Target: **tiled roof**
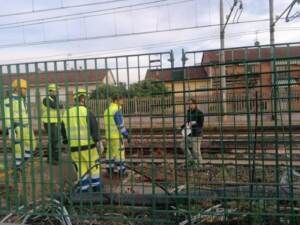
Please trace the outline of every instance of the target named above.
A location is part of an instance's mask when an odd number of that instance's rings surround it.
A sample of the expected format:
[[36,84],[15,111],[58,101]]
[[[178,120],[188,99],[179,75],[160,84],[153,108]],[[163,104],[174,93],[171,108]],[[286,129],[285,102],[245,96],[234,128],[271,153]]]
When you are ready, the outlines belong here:
[[173,69],[157,69],[149,70],[147,71],[145,79],[148,80],[157,80],[166,81],[183,80],[184,76],[184,71],[185,73],[185,78],[187,79],[191,79],[191,80],[207,78],[209,76],[208,75],[206,71],[203,67],[196,66],[198,67],[175,68]]
[[39,85],[43,86],[49,83],[66,84],[74,84],[79,83],[77,84],[88,83],[95,83],[100,82],[104,83],[105,81],[106,74],[111,73],[111,71],[102,69],[100,70],[77,70],[50,72],[45,72],[31,73],[23,74],[25,73],[17,74],[4,74],[0,75],[3,85],[7,85],[17,78],[22,79],[26,79],[30,85],[31,84]]

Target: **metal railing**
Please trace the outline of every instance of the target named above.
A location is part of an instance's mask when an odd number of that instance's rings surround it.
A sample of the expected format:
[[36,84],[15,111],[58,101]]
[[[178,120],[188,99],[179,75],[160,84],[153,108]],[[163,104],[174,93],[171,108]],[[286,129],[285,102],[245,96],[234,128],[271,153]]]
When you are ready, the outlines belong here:
[[[219,50],[186,52],[181,56],[182,66],[176,65],[173,52],[167,52],[102,58],[30,63],[11,65],[0,65],[0,144],[0,223],[37,224],[158,224],[299,224],[299,208],[300,126],[300,81],[300,48],[298,43],[276,45],[272,56],[269,46],[225,49],[226,87],[220,87],[220,69]],[[57,83],[59,87],[55,105],[50,106],[47,100],[51,94],[47,88],[50,83]],[[28,80],[28,88],[22,91],[20,79]],[[82,87],[89,95],[88,102],[83,101]],[[114,98],[117,105],[122,105],[122,109],[111,105]],[[116,97],[123,95],[123,102]],[[101,187],[97,183],[100,175]],[[120,156],[125,150],[125,158]],[[20,81],[13,85],[15,79]],[[120,170],[126,168],[125,174]]]

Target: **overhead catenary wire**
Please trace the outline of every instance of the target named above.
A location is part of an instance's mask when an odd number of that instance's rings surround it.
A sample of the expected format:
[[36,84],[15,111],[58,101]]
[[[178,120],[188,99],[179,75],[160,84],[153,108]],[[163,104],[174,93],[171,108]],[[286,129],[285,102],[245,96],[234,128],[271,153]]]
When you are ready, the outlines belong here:
[[[179,4],[190,1],[195,1],[193,0],[182,0],[180,1],[179,1],[162,5],[159,5],[149,6],[141,8],[133,9],[132,6],[126,6],[130,8],[128,9],[122,10],[105,13],[94,15],[80,17],[65,19],[59,19],[53,20],[46,22],[45,21],[27,24],[18,25],[12,26],[6,26],[7,24],[0,24],[0,29],[0,30],[7,29],[22,27],[40,24],[44,24],[54,22],[63,21],[67,21],[75,19],[85,19],[90,17],[99,16],[105,15],[118,13],[130,11],[131,12],[135,10],[139,10],[149,8],[165,6],[177,4]],[[266,22],[270,20],[266,18],[267,19],[260,19],[249,21],[243,21],[239,22],[239,21],[234,22],[234,21],[230,23],[231,22],[227,23],[231,25],[234,24],[244,23],[259,22]],[[196,26],[196,28],[199,27],[219,26],[219,24],[210,24],[210,25]],[[237,20],[239,20],[240,15],[239,15]],[[1,26],[5,26],[7,27],[1,27]],[[45,29],[44,26],[43,29]],[[298,17],[300,16],[299,14]]]
[[234,1],[234,4],[231,6],[229,14],[226,16],[226,20],[224,24],[222,29],[225,30],[226,27],[228,23],[235,8],[237,4],[237,1]]
[[[160,47],[165,47],[170,46],[175,47],[186,43],[190,43],[202,41],[208,41],[218,39],[218,35],[213,35],[215,36],[211,36],[204,38],[199,38],[169,42],[158,43],[147,45],[142,45],[133,47],[123,48],[118,48],[106,51],[95,51],[91,52],[89,51],[81,53],[76,54],[72,53],[61,54],[57,54],[49,56],[41,57],[37,57],[40,59],[48,59],[54,57],[66,57],[69,59],[73,59],[74,57],[78,58],[79,57],[88,57],[101,54],[110,54],[122,52],[127,51],[135,51],[142,48],[142,49],[146,50]],[[240,36],[245,36],[252,35],[252,32],[245,32],[243,33],[239,32],[234,34],[232,34],[228,36],[232,39],[236,38],[240,38]],[[30,57],[32,58],[28,58],[5,60],[6,61],[0,60],[2,62],[6,62],[14,60],[15,61],[25,60],[36,59],[36,57]],[[295,28],[280,30],[279,31],[300,30],[300,27],[296,28]],[[263,31],[254,31],[257,33],[268,33],[268,29]],[[72,58],[69,57],[71,54]]]
[[[39,56],[38,59],[41,60],[56,58],[60,57],[67,58],[71,60],[81,58],[91,57],[99,54],[104,55],[109,55],[124,52],[128,52],[140,50],[140,49],[147,50],[155,48],[159,48],[171,46],[174,47],[180,46],[183,44],[192,43],[202,41],[207,41],[219,39],[219,35],[211,35],[204,37],[200,38],[186,39],[174,41],[163,42],[145,45],[136,46],[134,47],[118,48],[107,50],[87,51],[78,53],[74,53],[56,54],[45,56]],[[242,36],[247,36],[259,33],[268,33],[268,29],[263,29],[265,30],[260,30],[241,32],[232,33],[227,36],[232,39],[239,38]],[[0,60],[2,63],[14,61],[14,62],[18,61],[31,60],[37,59],[37,57],[28,57],[26,58],[22,58],[6,60]],[[277,30],[280,32],[284,32],[292,30],[300,30],[300,27],[290,27],[288,28],[284,27]]]
[[235,11],[235,13],[232,21],[234,22],[235,21],[239,21],[240,18],[243,12],[243,5],[242,1],[239,1],[239,6]]
[[[57,39],[44,41],[26,42],[20,42],[0,45],[0,48],[8,48],[24,46],[32,46],[37,45],[50,44],[68,42],[73,42],[89,40],[103,39],[119,37],[123,37],[134,36],[151,34],[156,33],[160,33],[178,31],[190,30],[197,29],[215,27],[220,26],[220,24],[211,24],[209,25],[202,25],[186,27],[174,28],[157,30],[137,32],[125,33],[118,34],[100,35],[89,37],[80,37],[65,39]],[[265,22],[270,20],[268,19],[259,19],[255,20],[251,20],[243,21],[233,23],[229,23],[226,25],[232,25],[243,24],[252,23]]]
[[285,15],[283,14],[286,14],[285,21],[288,22],[291,20],[295,19],[295,18],[299,17],[300,13],[298,12],[294,14],[294,15],[290,17],[290,14],[296,3],[298,3],[299,5],[300,1],[298,0],[293,0],[292,3],[290,3],[286,9],[278,16],[276,18],[272,25],[275,26],[278,21]]
[[73,5],[56,7],[43,9],[36,10],[34,9],[34,5],[32,5],[32,10],[18,12],[5,14],[0,14],[0,18],[3,17],[17,16],[33,14],[48,12],[53,11],[70,9],[74,8],[78,8],[90,6],[100,5],[116,3],[121,2],[128,1],[130,0],[106,0],[108,1],[104,1],[88,3]]
[[[110,8],[94,10],[85,12],[81,12],[73,13],[65,15],[54,16],[29,20],[7,23],[0,24],[0,29],[5,29],[21,27],[35,25],[46,23],[63,21],[87,18],[106,15],[113,14],[120,11],[115,11],[120,9],[123,13],[122,9],[128,9],[125,11],[135,10],[133,7],[139,7],[143,6],[148,5],[152,5],[141,9],[157,7],[157,5],[152,6],[154,4],[171,1],[173,0],[155,0],[153,1],[145,2],[141,3],[131,4],[123,6],[110,7]],[[195,1],[193,0],[182,0],[168,4],[177,4],[190,1]],[[94,14],[93,13],[105,12],[108,11],[112,11],[108,13]],[[139,8],[136,10],[141,10]],[[89,14],[93,14],[94,15],[89,15]]]

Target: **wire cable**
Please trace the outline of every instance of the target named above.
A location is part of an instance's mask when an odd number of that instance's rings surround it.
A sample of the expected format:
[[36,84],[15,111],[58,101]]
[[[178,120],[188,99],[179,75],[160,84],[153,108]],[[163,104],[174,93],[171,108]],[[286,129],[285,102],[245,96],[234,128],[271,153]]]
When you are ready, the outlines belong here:
[[[155,4],[170,1],[168,0],[156,0],[154,1],[146,2],[133,4],[122,6],[112,7],[104,9],[94,10],[85,12],[73,13],[65,15],[55,16],[30,20],[21,21],[17,22],[7,23],[0,24],[0,29],[4,29],[22,27],[40,24],[45,23],[62,21],[87,18],[117,13],[114,11],[129,8],[129,10],[134,10],[133,7],[137,7],[142,6]],[[109,13],[108,13],[93,15],[88,15],[86,14],[90,14],[102,12],[106,12],[107,11],[113,11]],[[182,0],[181,2],[191,1],[195,1],[193,0]],[[158,7],[156,6],[150,6],[153,7]],[[79,17],[77,16],[82,15]],[[70,17],[72,18],[67,18]]]
[[[105,50],[101,51],[102,50],[92,51],[88,51],[75,54],[76,53],[56,54],[40,57],[38,57],[39,60],[43,60],[62,57],[65,58],[72,59],[76,59],[90,57],[101,54],[102,55],[107,55],[114,54],[122,52],[128,52],[140,50],[140,49],[145,50],[151,49],[171,46],[174,47],[182,45],[182,44],[191,43],[202,41],[208,41],[215,40],[219,38],[219,35],[212,35],[200,38],[187,39],[179,40],[171,42],[170,41],[138,46],[133,47],[121,48],[117,48],[109,50]],[[267,33],[269,29],[263,29],[265,30],[260,30],[241,32],[232,33],[227,36],[232,39],[239,38],[242,36],[249,36],[258,33]],[[36,57],[27,57],[29,58],[24,58],[5,60],[0,60],[0,62],[20,61],[29,60],[34,60],[38,58]],[[292,30],[300,30],[300,27],[293,27],[285,28],[287,27],[283,27],[278,29],[277,28],[278,32],[284,32]],[[68,56],[72,55],[73,57],[71,58]]]
[[[64,21],[68,21],[76,19],[84,19],[92,17],[102,16],[105,15],[114,14],[117,12],[108,12],[110,13],[105,13],[87,16],[76,17],[65,19],[59,19],[48,21],[43,21],[26,24],[18,25],[14,25],[6,26],[10,24],[6,24],[0,24],[0,30],[15,28],[29,26],[33,25],[49,23],[53,22]],[[190,1],[195,1],[193,0],[184,0],[176,2],[167,4],[166,4],[151,6],[134,9],[131,8],[133,6],[125,6],[130,8],[129,10],[121,10],[116,13],[121,13],[131,11],[140,10],[150,8],[165,6],[171,5],[178,4]],[[243,21],[229,22],[228,25],[239,24],[247,23],[264,22],[268,22],[269,20],[269,18],[263,18],[265,19],[247,20]],[[207,25],[199,25],[199,27],[211,27],[220,26],[220,24],[211,24]],[[299,17],[300,17],[300,15],[296,16]],[[15,24],[16,23],[11,23],[11,24]],[[1,26],[5,26],[6,27],[1,27]],[[283,20],[283,18],[280,19]]]
[[31,11],[25,11],[13,13],[5,14],[0,14],[0,18],[3,17],[17,16],[24,15],[40,13],[52,11],[62,10],[74,8],[79,8],[83,7],[99,5],[110,4],[119,2],[130,1],[128,0],[110,0],[106,1],[100,2],[87,3],[75,5],[65,6],[51,8],[36,10],[35,11],[33,6]]
[[[209,25],[203,25],[186,27],[174,28],[157,30],[147,31],[138,32],[126,33],[118,34],[100,35],[89,37],[80,37],[65,39],[59,39],[43,41],[25,42],[12,43],[8,44],[4,44],[0,45],[0,48],[8,48],[24,46],[44,45],[45,44],[63,43],[70,42],[85,41],[89,40],[106,39],[110,38],[123,37],[136,36],[152,34],[157,33],[173,32],[178,31],[182,31],[207,28],[218,27],[221,25],[219,24],[213,24]],[[232,25],[245,24],[249,23],[266,22],[270,20],[268,19],[259,19],[255,20],[251,20],[243,21],[232,23],[228,23],[228,25]]]
[[[196,1],[194,0],[182,0],[176,2],[158,5],[143,7],[142,8],[132,9],[133,5],[128,6],[124,6],[121,8],[130,8],[128,9],[111,12],[104,13],[93,15],[76,17],[60,19],[58,17],[54,17],[57,19],[53,19],[50,21],[42,21],[45,19],[39,19],[39,21],[35,20],[32,20],[32,22],[27,24],[21,24],[26,22],[27,21],[13,23],[1,24],[0,25],[0,30],[15,28],[35,25],[62,21],[68,21],[78,19],[83,19],[100,16],[126,12],[131,11],[133,11],[145,9],[159,7],[171,5],[179,4],[191,1]],[[264,19],[251,20],[243,21],[229,22],[228,25],[244,23],[259,22],[268,22],[270,18],[266,18]],[[211,25],[206,25],[209,26],[221,26],[218,24],[209,24]],[[143,5],[148,4],[153,4],[154,2],[149,3],[142,3]],[[167,0],[160,0],[156,1],[155,2],[166,1],[169,1]],[[296,16],[300,18],[300,15]],[[279,19],[283,21],[283,18]],[[108,10],[112,10],[114,9],[110,9]],[[105,9],[104,9],[102,10],[107,10]],[[100,12],[99,9],[98,12]],[[135,7],[137,6],[136,4]]]

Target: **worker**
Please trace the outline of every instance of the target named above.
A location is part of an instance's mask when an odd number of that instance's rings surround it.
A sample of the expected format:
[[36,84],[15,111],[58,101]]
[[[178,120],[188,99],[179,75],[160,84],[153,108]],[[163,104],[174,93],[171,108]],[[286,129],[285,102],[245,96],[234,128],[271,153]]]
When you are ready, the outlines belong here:
[[48,136],[48,153],[47,162],[54,165],[59,163],[59,152],[58,145],[61,126],[60,123],[61,122],[60,117],[60,111],[63,107],[63,105],[59,104],[58,95],[58,86],[53,83],[48,85],[47,89],[48,89],[46,96],[43,100],[42,105],[42,110],[43,112],[42,117],[42,121],[45,129]]
[[63,118],[62,129],[63,143],[68,144],[71,152],[71,158],[75,165],[80,185],[80,190],[83,192],[88,192],[91,187],[94,192],[100,191],[101,187],[100,169],[101,169],[98,163],[100,157],[97,149],[97,145],[100,141],[100,135],[98,123],[96,118],[93,113],[89,111],[86,105],[88,95],[86,89],[79,89],[74,95],[74,106],[64,112]]
[[26,96],[28,85],[26,80],[22,79],[17,79],[12,82],[12,94],[4,100],[4,109],[5,125],[7,132],[8,136],[11,140],[12,145],[12,149],[14,153],[14,164],[15,168],[20,169],[24,162],[28,160],[32,156],[34,151],[36,147],[36,142],[33,130],[32,125],[29,118],[27,109]]
[[185,123],[181,126],[183,139],[182,138],[181,147],[187,155],[188,161],[187,166],[197,165],[195,164],[197,163],[198,168],[202,166],[201,144],[203,132],[204,115],[202,111],[197,107],[197,102],[195,98],[191,98],[189,101],[189,108],[187,111],[187,115]]
[[106,159],[107,163],[107,170],[108,174],[114,173],[115,165],[120,176],[124,176],[126,171],[125,160],[125,156],[124,139],[128,139],[126,140],[130,143],[129,134],[124,125],[124,121],[121,110],[123,103],[123,96],[119,95],[112,96],[112,102],[109,106],[104,113],[104,117],[105,135],[107,143]]

